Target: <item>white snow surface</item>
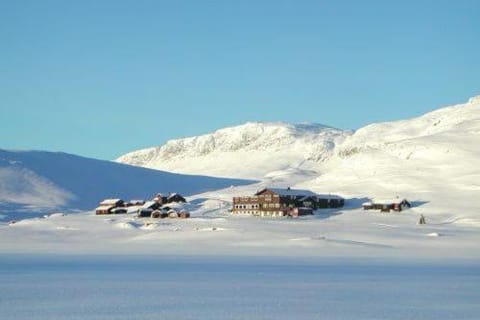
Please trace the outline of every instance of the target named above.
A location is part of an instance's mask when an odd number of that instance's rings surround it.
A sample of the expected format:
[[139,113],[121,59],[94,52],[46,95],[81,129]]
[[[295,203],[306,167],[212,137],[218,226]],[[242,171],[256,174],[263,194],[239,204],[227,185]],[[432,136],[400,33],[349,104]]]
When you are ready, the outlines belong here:
[[431,320],[477,320],[480,315],[479,298],[480,294],[478,265],[463,265],[447,263],[440,265],[392,263],[338,259],[318,260],[292,258],[228,257],[114,256],[84,255],[80,256],[64,255],[4,255],[0,267],[0,300],[2,304],[2,320],[44,320],[57,319],[80,320],[101,320],[106,319],[127,320],[162,319],[257,320],[324,319],[359,320],[383,319],[396,320],[414,319]]

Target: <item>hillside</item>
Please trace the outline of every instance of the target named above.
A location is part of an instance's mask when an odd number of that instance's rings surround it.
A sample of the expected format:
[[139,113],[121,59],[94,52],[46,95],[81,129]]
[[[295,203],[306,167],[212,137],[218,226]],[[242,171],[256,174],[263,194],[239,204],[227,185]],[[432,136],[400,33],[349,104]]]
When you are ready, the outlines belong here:
[[222,129],[206,135],[182,139],[172,140],[161,146],[132,152],[117,158],[117,162],[180,173],[201,174],[216,176],[235,177],[259,179],[269,172],[280,170],[293,170],[314,169],[318,164],[327,160],[332,156],[335,146],[343,141],[351,133],[317,124],[296,124],[250,122],[239,126]]
[[479,204],[473,204],[472,200],[480,190],[480,170],[477,165],[480,158],[480,97],[473,97],[466,103],[442,108],[413,119],[367,125],[353,133],[316,125],[291,125],[280,123],[249,123],[236,127],[223,129],[207,135],[171,141],[160,147],[137,151],[120,157],[117,161],[143,166],[167,169],[178,172],[257,178],[263,180],[262,185],[295,185],[314,189],[319,192],[339,193],[353,198],[406,196],[425,204],[439,215],[454,203],[455,211],[471,213],[472,208],[480,208]]
[[447,215],[455,213],[457,218],[480,220],[478,213],[480,202],[475,200],[480,190],[480,169],[477,165],[480,161],[480,97],[470,99],[467,103],[440,109],[414,119],[369,125],[359,130],[349,137],[335,151],[335,155],[330,160],[324,174],[302,185],[316,189],[325,189],[353,196],[367,195],[372,196],[405,196],[424,204],[434,215]]
[[188,195],[235,185],[249,183],[248,181],[233,179],[223,179],[201,176],[175,174],[154,170],[130,166],[108,161],[104,161],[77,156],[69,154],[39,151],[12,151],[0,150],[0,213],[7,214],[22,209],[28,212],[73,209],[85,210],[94,208],[101,199],[111,197],[118,197],[128,199],[139,199],[147,198],[158,192],[166,193],[172,191]]

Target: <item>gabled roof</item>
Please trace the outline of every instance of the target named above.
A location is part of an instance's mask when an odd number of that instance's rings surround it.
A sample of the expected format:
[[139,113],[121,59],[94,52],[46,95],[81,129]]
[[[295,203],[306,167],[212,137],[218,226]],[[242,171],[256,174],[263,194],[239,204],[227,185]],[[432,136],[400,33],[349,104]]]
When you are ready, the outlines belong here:
[[101,202],[100,201],[100,205],[115,205],[119,202],[123,200],[119,199],[106,199]]
[[146,201],[139,199],[132,199],[134,200],[130,200],[129,203],[143,203]]
[[399,204],[403,202],[403,201],[407,201],[408,202],[405,198],[396,198],[392,199],[375,199],[372,201],[374,205],[375,204],[389,204],[387,205],[394,204]]
[[157,203],[156,201],[148,201],[144,203],[141,207],[141,209],[148,209],[154,205],[158,204]]
[[184,197],[177,193],[172,193],[168,195],[167,199],[170,199],[174,197],[178,196],[182,198]]

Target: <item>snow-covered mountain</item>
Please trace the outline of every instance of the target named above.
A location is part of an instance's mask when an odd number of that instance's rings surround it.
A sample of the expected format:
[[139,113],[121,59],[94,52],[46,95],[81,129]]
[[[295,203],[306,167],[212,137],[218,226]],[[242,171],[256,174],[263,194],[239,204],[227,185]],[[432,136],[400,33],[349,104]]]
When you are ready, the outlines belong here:
[[60,209],[80,209],[84,210],[94,208],[101,199],[112,197],[118,197],[126,199],[142,199],[147,198],[158,192],[178,192],[188,195],[227,187],[231,185],[239,185],[251,182],[237,179],[224,179],[201,176],[182,175],[131,166],[108,161],[97,160],[63,153],[36,151],[12,151],[0,150],[0,213],[8,213],[22,208],[29,212],[38,210],[45,211]]
[[[475,97],[464,104],[443,108],[413,119],[369,125],[353,133],[314,124],[251,123],[219,130],[213,133],[184,139],[172,140],[161,146],[132,152],[120,157],[116,161],[132,165],[183,173],[203,174],[217,176],[259,179],[285,175],[293,179],[299,175],[305,178],[328,174],[333,175],[335,171],[350,163],[354,164],[359,170],[366,169],[370,172],[377,172],[381,169],[397,171],[396,165],[403,166],[414,163],[419,168],[425,167],[430,168],[432,161],[445,164],[457,157],[456,161],[470,161],[479,157],[479,136],[480,97]],[[357,178],[358,173],[347,174],[353,179]]]
[[326,161],[331,157],[336,146],[349,136],[350,132],[332,128],[317,124],[299,124],[249,122],[242,125],[223,129],[204,135],[182,139],[172,140],[161,146],[135,151],[119,157],[116,161],[127,164],[180,173],[201,174],[216,176],[252,178],[257,179],[272,171],[314,169],[318,163]]
[[447,202],[458,201],[460,206],[472,208],[471,201],[480,190],[480,97],[473,97],[466,103],[443,108],[412,119],[391,122],[372,124],[358,130],[354,133],[317,125],[292,125],[281,123],[251,123],[221,130],[202,136],[170,141],[162,146],[133,152],[121,157],[116,161],[182,173],[190,173],[263,179],[265,184],[296,185],[311,188],[320,192],[333,192],[360,198],[366,197],[406,195],[413,199],[426,202],[439,198],[435,203],[440,207]]
[[413,119],[369,125],[357,131],[336,148],[335,154],[324,169],[322,175],[308,182],[304,182],[302,186],[317,189],[327,189],[331,191],[354,196],[364,195],[375,196],[406,196],[410,199],[428,203],[432,213],[439,214],[455,211],[463,216],[475,217],[480,221],[476,210],[480,209],[480,202],[476,201],[480,191],[480,97],[470,98],[467,103],[443,108]]
[[[0,208],[32,207],[89,209],[95,206],[99,199],[106,197],[145,198],[156,192],[178,191],[189,195],[244,184],[245,181],[181,175],[186,173],[263,180],[260,186],[275,185],[308,187],[316,191],[337,193],[353,198],[402,195],[422,202],[434,202],[433,209],[441,211],[445,204],[455,202],[457,207],[470,211],[480,206],[471,204],[480,190],[480,120],[480,97],[475,97],[464,104],[443,108],[413,119],[369,125],[353,133],[315,124],[251,123],[224,129],[202,136],[169,141],[163,146],[133,152],[119,158],[118,162],[181,173],[174,174],[107,161],[94,160],[61,153],[0,151]],[[214,198],[224,193],[231,197],[231,192],[221,191]]]

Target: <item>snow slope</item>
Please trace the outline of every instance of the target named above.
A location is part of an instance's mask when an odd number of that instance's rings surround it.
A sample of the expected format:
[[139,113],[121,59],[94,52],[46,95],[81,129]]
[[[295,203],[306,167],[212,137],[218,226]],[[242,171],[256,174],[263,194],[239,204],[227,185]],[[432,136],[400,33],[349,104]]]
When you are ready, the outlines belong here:
[[133,165],[182,173],[190,173],[217,176],[252,178],[257,179],[272,171],[289,169],[294,170],[312,169],[320,162],[327,160],[333,153],[335,146],[348,136],[349,132],[336,129],[317,124],[296,124],[249,122],[239,126],[222,129],[206,135],[182,139],[168,141],[165,145],[132,152],[120,157],[115,161]]
[[214,178],[210,177],[175,174],[125,165],[113,162],[91,159],[63,153],[36,151],[12,151],[0,150],[0,212],[4,214],[22,208],[26,211],[48,211],[62,209],[76,209],[85,210],[94,208],[102,198],[119,197],[128,200],[134,198],[148,198],[159,191],[165,193],[173,191],[188,195],[215,189],[224,188],[232,185],[252,183],[244,180]]
[[[123,156],[117,160],[139,165],[170,169],[179,172],[191,172],[255,178],[263,180],[255,187],[272,186],[293,186],[312,189],[317,192],[341,194],[349,199],[358,199],[353,203],[358,207],[362,201],[371,198],[383,198],[406,197],[421,206],[424,213],[449,221],[480,225],[480,202],[475,201],[480,191],[480,97],[473,97],[466,103],[443,108],[412,119],[368,125],[353,134],[316,125],[290,125],[279,123],[249,123],[238,127],[222,129],[212,134],[185,139],[171,141],[161,147],[136,152]],[[219,191],[208,196],[227,200],[231,196],[256,191],[250,187],[246,189]]]
[[303,187],[309,187],[315,189],[327,189],[332,192],[340,192],[347,196],[389,197],[402,196],[423,204],[428,210],[427,214],[448,217],[459,222],[474,222],[480,226],[480,201],[476,200],[480,192],[480,107],[480,97],[470,99],[467,103],[443,108],[414,119],[369,125],[359,130],[349,137],[335,151],[336,155],[331,158],[322,175],[310,181],[302,183]]

